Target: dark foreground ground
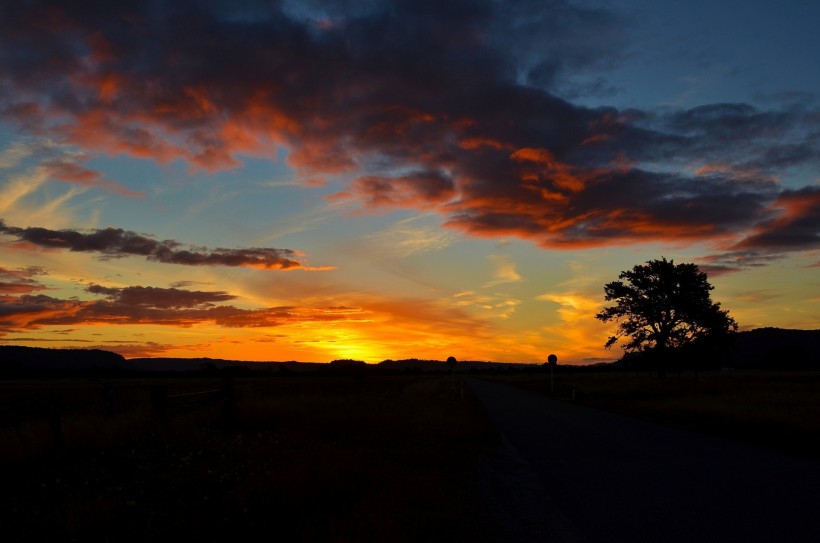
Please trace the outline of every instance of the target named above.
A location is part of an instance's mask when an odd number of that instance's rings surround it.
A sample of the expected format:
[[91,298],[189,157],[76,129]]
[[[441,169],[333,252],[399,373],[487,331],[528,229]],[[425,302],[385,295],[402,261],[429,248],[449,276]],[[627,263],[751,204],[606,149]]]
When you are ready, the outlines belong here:
[[[0,380],[0,540],[5,541],[195,541],[258,536],[279,541],[705,541],[820,541],[816,508],[820,500],[819,463],[692,432],[700,423],[710,433],[748,439],[758,427],[762,445],[787,435],[790,448],[817,440],[811,428],[818,423],[814,376],[777,382],[748,377],[702,376],[696,380],[653,382],[628,376],[562,376],[555,394],[565,398],[576,383],[577,402],[548,399],[544,374],[501,376],[519,389],[472,378],[462,390],[461,378],[442,374],[420,375],[288,376],[235,379],[233,409],[219,402],[197,407],[169,408],[165,418],[157,417],[151,387],[164,386],[170,396],[221,388],[219,378]],[[689,428],[683,431],[579,406],[582,401],[644,416],[655,412]],[[54,434],[55,397],[59,406],[59,437]]]
[[[90,380],[0,382],[4,406],[25,414],[21,423],[0,428],[0,538],[4,541],[191,541],[263,536],[274,541],[347,541],[502,540],[509,523],[496,520],[494,501],[506,468],[497,456],[499,437],[468,392],[464,400],[448,376],[280,378],[235,380],[236,414],[226,420],[220,404],[169,412],[166,422],[157,421],[151,410],[150,387],[162,382],[172,394],[219,388],[219,379],[123,380],[116,382],[117,410],[112,415],[104,409],[105,382]],[[60,391],[62,444],[54,444],[46,409],[52,389]]]
[[820,542],[820,463],[715,437],[624,416],[550,398],[545,395],[482,380],[474,380],[469,384],[499,427],[533,471],[563,528],[562,537],[569,541],[606,542],[730,542],[771,541]]

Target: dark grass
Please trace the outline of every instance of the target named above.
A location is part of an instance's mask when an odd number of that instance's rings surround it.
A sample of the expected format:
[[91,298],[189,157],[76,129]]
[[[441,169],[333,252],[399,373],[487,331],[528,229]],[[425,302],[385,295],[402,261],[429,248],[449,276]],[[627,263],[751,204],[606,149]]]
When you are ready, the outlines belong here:
[[[570,402],[575,388],[575,401],[582,404],[704,433],[728,438],[735,441],[820,460],[820,372],[717,371],[672,373],[662,378],[650,373],[592,372],[556,372],[554,396]],[[550,394],[549,373],[522,374],[491,377],[496,380],[543,394]]]
[[[356,541],[491,540],[493,532],[486,497],[482,496],[479,465],[496,448],[498,437],[468,390],[464,399],[454,393],[449,376],[369,376],[365,378],[313,377],[236,379],[236,418],[225,420],[219,404],[172,414],[164,424],[151,417],[150,385],[164,383],[171,394],[220,387],[219,379],[117,380],[117,413],[108,414],[103,398],[104,383],[95,380],[9,381],[0,383],[0,402],[25,414],[17,427],[0,427],[0,454],[3,485],[0,497],[0,530],[4,541],[35,541],[48,537],[71,541],[117,541],[208,540],[260,535],[276,541]],[[46,413],[36,407],[49,400],[49,389],[58,389],[63,412],[61,448],[54,447]]]

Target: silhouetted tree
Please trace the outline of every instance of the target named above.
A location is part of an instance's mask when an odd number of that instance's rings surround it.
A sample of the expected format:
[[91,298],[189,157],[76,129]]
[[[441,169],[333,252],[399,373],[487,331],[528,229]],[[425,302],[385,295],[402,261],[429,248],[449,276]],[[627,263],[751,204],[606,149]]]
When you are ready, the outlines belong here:
[[694,264],[686,263],[677,265],[663,258],[646,262],[620,274],[619,280],[604,285],[605,301],[616,303],[612,306],[606,307],[595,317],[604,322],[615,320],[618,324],[615,335],[611,336],[606,343],[606,348],[610,347],[623,337],[630,338],[623,348],[626,352],[651,351],[655,356],[659,371],[663,372],[665,349],[678,348],[697,340],[707,340],[715,345],[737,330],[737,323],[719,304],[711,301],[710,292],[714,287],[707,281],[707,275]]

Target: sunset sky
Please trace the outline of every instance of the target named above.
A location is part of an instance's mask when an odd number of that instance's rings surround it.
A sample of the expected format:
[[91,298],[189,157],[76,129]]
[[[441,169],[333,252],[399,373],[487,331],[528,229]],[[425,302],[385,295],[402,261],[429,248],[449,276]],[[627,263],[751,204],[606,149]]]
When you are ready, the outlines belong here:
[[715,286],[712,295],[745,330],[762,326],[820,329],[820,2],[767,0],[313,1],[4,1],[0,13],[0,344],[107,349],[129,357],[156,356],[315,361],[416,358],[540,362],[553,352],[563,364],[618,358],[621,348],[602,348],[612,328],[593,319],[604,303],[602,286],[636,264],[660,257],[699,264]]

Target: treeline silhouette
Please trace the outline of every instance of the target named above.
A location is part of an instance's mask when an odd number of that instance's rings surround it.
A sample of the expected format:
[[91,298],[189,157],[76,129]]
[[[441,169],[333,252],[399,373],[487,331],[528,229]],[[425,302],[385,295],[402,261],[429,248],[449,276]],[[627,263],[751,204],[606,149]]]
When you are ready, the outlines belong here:
[[[342,359],[329,362],[266,361],[254,362],[207,358],[137,358],[127,360],[119,354],[102,350],[59,349],[13,346],[0,346],[0,378],[51,378],[84,376],[89,377],[109,377],[198,376],[207,377],[274,376],[285,377],[299,375],[354,376],[400,374],[451,373],[446,361],[414,359],[386,360],[376,364],[368,364],[361,360]],[[538,364],[485,362],[481,361],[464,361],[459,363],[455,371],[479,373],[505,373],[523,371],[540,371]]]
[[[385,360],[375,365],[352,359],[335,360],[329,363],[287,361],[253,362],[206,358],[137,358],[127,360],[119,354],[99,349],[56,349],[16,346],[0,346],[0,378],[79,376],[184,375],[219,376],[265,375],[290,376],[307,372],[319,375],[353,375],[446,373],[451,371],[445,360],[415,359]],[[723,369],[751,369],[784,371],[820,370],[820,330],[796,330],[772,328],[762,328],[735,334],[733,345],[717,349],[706,342],[697,342],[665,353],[667,368],[672,371]],[[558,364],[557,371],[650,371],[655,367],[651,352],[626,355],[617,361],[584,365]],[[483,361],[459,361],[454,371],[476,373],[510,373],[547,371],[546,364],[489,362]]]
[[[730,369],[745,370],[796,371],[820,370],[820,330],[805,330],[783,329],[767,327],[733,334],[730,344],[712,344],[708,339],[695,341],[680,348],[667,350],[663,355],[665,367],[671,371]],[[657,353],[652,351],[629,353],[613,364],[607,364],[605,369],[633,371],[650,371],[658,367]]]

